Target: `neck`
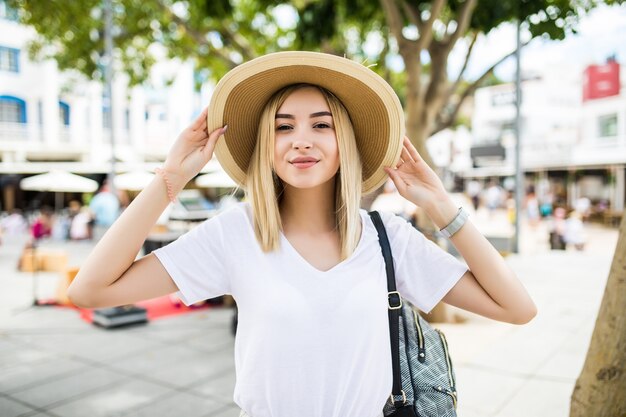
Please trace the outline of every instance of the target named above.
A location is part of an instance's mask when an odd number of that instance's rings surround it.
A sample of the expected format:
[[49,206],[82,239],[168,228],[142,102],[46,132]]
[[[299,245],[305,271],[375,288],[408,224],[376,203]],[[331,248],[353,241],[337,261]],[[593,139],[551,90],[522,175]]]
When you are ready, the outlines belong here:
[[284,231],[296,230],[312,234],[324,232],[336,231],[335,197],[334,178],[327,183],[312,189],[298,189],[286,185],[284,191],[280,204],[280,211],[283,228]]

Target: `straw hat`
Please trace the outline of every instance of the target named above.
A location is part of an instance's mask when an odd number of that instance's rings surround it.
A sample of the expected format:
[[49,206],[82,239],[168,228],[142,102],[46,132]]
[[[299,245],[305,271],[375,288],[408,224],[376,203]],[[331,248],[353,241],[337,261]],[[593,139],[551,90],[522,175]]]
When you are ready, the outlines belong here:
[[211,98],[208,120],[208,132],[228,124],[228,129],[223,138],[218,141],[215,151],[216,157],[228,175],[241,186],[245,186],[246,173],[254,148],[262,110],[267,102],[275,92],[288,85],[304,83],[320,86],[333,93],[345,106],[352,122],[363,167],[363,178],[362,189],[364,194],[373,191],[385,181],[387,175],[382,168],[386,166],[395,166],[400,156],[405,129],[403,110],[396,94],[386,81],[364,65],[338,56],[313,52],[273,52],[238,66],[226,74],[218,83]]

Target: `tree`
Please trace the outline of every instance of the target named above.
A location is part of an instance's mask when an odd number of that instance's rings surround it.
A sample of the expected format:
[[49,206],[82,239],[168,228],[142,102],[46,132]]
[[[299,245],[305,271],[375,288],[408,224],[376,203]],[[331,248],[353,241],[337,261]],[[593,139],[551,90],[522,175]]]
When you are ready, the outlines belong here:
[[626,210],[622,217],[618,241],[608,280],[594,330],[584,366],[578,378],[572,395],[570,411],[570,417],[611,416],[626,416],[626,317],[623,312],[626,305]]
[[[238,64],[262,54],[290,47],[294,38],[276,22],[273,12],[278,3],[267,0],[242,0],[238,1],[218,0],[113,0],[115,60],[118,70],[128,75],[132,86],[147,80],[150,69],[155,62],[155,45],[160,45],[169,58],[193,59],[203,76],[201,80],[218,79],[226,72]],[[61,70],[72,69],[78,70],[89,79],[98,80],[102,79],[101,61],[104,54],[103,0],[68,1],[60,0],[39,1],[35,0],[7,0],[7,4],[18,11],[21,23],[32,26],[37,31],[37,37],[30,43],[29,50],[32,58],[56,60]]]
[[[599,0],[481,0],[370,0],[112,0],[114,5],[115,53],[121,71],[129,75],[131,86],[145,80],[154,61],[154,45],[161,45],[170,57],[194,60],[201,75],[200,82],[210,79],[216,80],[237,64],[268,52],[290,49],[320,50],[364,61],[389,81],[399,94],[407,112],[407,133],[423,156],[429,161],[424,142],[431,135],[456,123],[462,103],[490,77],[495,67],[515,51],[494,62],[478,79],[465,82],[464,75],[478,37],[489,32],[504,22],[522,20],[532,38],[542,36],[560,40],[575,27],[579,16],[598,5]],[[21,22],[34,27],[39,35],[30,48],[32,55],[55,59],[61,69],[77,69],[91,79],[101,79],[100,61],[104,50],[102,0],[64,1],[6,0],[8,5],[19,10]],[[466,44],[465,64],[453,80],[449,80],[447,58],[460,41]],[[275,13],[281,7],[296,11],[293,25],[280,26]],[[387,64],[387,59],[398,55],[404,64],[404,71],[394,72]],[[379,39],[380,47],[374,51],[367,49],[370,39]],[[606,0],[608,4],[621,3],[625,0]]]
[[[483,74],[474,80],[464,83],[463,79],[476,41],[481,34],[486,34],[504,22],[522,21],[531,38],[544,37],[562,40],[569,31],[574,32],[578,17],[597,6],[598,1],[543,0],[434,0],[427,1],[391,0],[334,0],[304,1],[296,2],[300,16],[298,30],[303,47],[308,48],[320,43],[325,50],[339,54],[352,53],[379,63],[378,71],[389,78],[389,70],[384,64],[389,55],[397,53],[404,63],[404,87],[401,91],[407,116],[407,134],[421,154],[430,162],[425,142],[429,136],[455,124],[462,104],[492,73],[495,67],[512,55],[513,51],[491,64]],[[467,44],[464,65],[452,81],[448,76],[448,57],[460,40]],[[383,46],[377,54],[367,54],[362,50],[363,41],[374,34],[383,39]]]

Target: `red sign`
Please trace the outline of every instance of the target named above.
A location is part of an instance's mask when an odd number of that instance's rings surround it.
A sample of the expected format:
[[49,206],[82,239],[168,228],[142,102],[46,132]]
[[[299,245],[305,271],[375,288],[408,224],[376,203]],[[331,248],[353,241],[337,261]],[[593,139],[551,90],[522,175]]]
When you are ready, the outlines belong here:
[[583,91],[583,101],[585,101],[619,95],[620,89],[620,65],[615,61],[609,61],[603,65],[592,65],[586,68],[584,72]]

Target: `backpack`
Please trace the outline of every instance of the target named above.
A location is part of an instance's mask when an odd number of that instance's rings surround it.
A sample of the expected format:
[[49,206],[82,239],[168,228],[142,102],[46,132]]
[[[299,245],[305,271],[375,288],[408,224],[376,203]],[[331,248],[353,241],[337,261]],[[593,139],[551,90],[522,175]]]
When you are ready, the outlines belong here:
[[382,252],[385,260],[388,288],[390,335],[393,375],[393,386],[391,395],[383,409],[384,416],[405,417],[456,417],[457,395],[455,377],[446,339],[442,332],[431,327],[406,300],[402,299],[396,289],[392,253],[384,226],[378,212],[374,211],[369,213],[378,232]]

